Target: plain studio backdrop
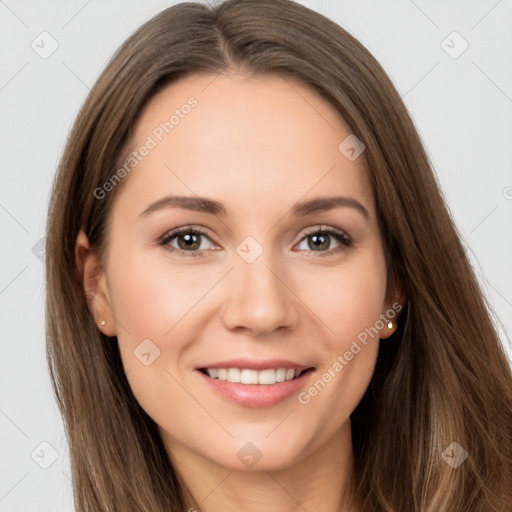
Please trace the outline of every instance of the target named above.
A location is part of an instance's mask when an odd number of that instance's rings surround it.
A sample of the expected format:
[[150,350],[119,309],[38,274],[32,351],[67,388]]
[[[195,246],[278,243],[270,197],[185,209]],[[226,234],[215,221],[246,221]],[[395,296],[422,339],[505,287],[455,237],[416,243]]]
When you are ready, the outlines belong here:
[[[45,356],[44,317],[44,270],[41,251],[50,187],[72,123],[89,90],[115,50],[138,26],[171,4],[159,1],[82,0],[41,2],[22,0],[0,0],[0,26],[2,69],[0,76],[1,183],[0,196],[1,253],[0,296],[1,319],[0,472],[0,512],[61,512],[73,510],[69,463],[62,422],[50,385]],[[509,339],[512,332],[512,52],[512,0],[433,1],[421,0],[364,1],[300,0],[305,5],[336,21],[364,44],[388,72],[411,113],[433,163],[442,188],[484,290],[495,311],[503,343],[512,358]]]

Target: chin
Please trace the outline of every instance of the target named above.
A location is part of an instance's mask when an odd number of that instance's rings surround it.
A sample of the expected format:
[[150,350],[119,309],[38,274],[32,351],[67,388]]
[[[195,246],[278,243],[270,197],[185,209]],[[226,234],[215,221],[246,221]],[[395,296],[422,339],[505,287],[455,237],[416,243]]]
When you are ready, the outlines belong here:
[[209,454],[208,458],[215,462],[232,470],[248,472],[281,470],[291,467],[307,455],[306,451],[311,444],[311,440],[303,438],[299,440],[300,432],[295,436],[286,431],[284,436],[274,432],[269,434],[271,429],[257,435],[238,436],[230,441],[228,446],[224,447],[221,453]]

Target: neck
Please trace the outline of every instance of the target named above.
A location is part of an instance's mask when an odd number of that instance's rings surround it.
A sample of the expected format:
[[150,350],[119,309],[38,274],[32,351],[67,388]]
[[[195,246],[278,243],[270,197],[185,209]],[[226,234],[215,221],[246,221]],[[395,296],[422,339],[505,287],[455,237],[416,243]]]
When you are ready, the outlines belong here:
[[360,510],[352,501],[353,482],[351,478],[353,469],[353,460],[350,419],[329,440],[314,451],[285,468],[262,470],[241,471],[219,465],[179,444],[169,442],[164,438],[174,465],[186,490],[186,512],[238,511],[295,512],[307,510],[314,510],[320,512],[356,512]]

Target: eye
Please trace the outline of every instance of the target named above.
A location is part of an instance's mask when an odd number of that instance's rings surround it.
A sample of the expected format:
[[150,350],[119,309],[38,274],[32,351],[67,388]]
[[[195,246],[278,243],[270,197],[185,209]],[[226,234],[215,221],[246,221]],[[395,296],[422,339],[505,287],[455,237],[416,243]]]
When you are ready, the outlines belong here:
[[[344,251],[353,244],[352,239],[342,231],[332,228],[314,228],[306,232],[299,245],[299,247],[305,243],[311,252],[320,252],[319,256],[325,256]],[[339,245],[332,249],[331,246],[331,240],[333,238],[337,241]],[[309,239],[312,243],[307,243]]]
[[[208,243],[204,244],[204,240],[208,240],[213,244],[205,231],[200,228],[188,226],[184,226],[167,233],[159,239],[159,245],[164,246],[168,251],[175,252],[182,256],[205,256],[204,251],[209,250]],[[340,230],[333,228],[316,227],[308,230],[299,243],[299,250],[305,250],[311,252],[317,252],[319,256],[325,256],[344,251],[353,244],[352,240],[347,234]],[[338,246],[331,248],[331,240],[336,239]],[[301,247],[306,241],[307,248]],[[307,243],[309,239],[312,243]]]
[[[204,256],[204,253],[199,251],[207,250],[209,248],[202,243],[202,239],[209,239],[205,232],[202,229],[186,226],[184,227],[178,228],[166,234],[159,240],[159,244],[163,246],[168,250],[173,252],[177,251],[180,255],[187,256]],[[176,242],[177,246],[172,243]]]

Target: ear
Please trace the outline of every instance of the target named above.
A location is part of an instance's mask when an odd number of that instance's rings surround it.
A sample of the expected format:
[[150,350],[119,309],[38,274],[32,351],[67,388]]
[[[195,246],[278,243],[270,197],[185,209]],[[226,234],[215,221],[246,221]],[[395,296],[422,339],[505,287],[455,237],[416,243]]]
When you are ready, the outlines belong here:
[[84,231],[80,230],[76,240],[75,249],[75,262],[79,279],[82,284],[89,308],[99,329],[107,336],[115,336],[116,334],[113,310],[109,291],[105,273],[103,269],[96,253],[90,246],[88,238]]
[[382,318],[385,325],[380,331],[380,338],[385,339],[392,335],[395,331],[398,325],[399,320],[398,319],[405,305],[407,299],[401,285],[394,279],[392,279],[386,292],[386,298],[384,306],[384,310],[382,313]]

